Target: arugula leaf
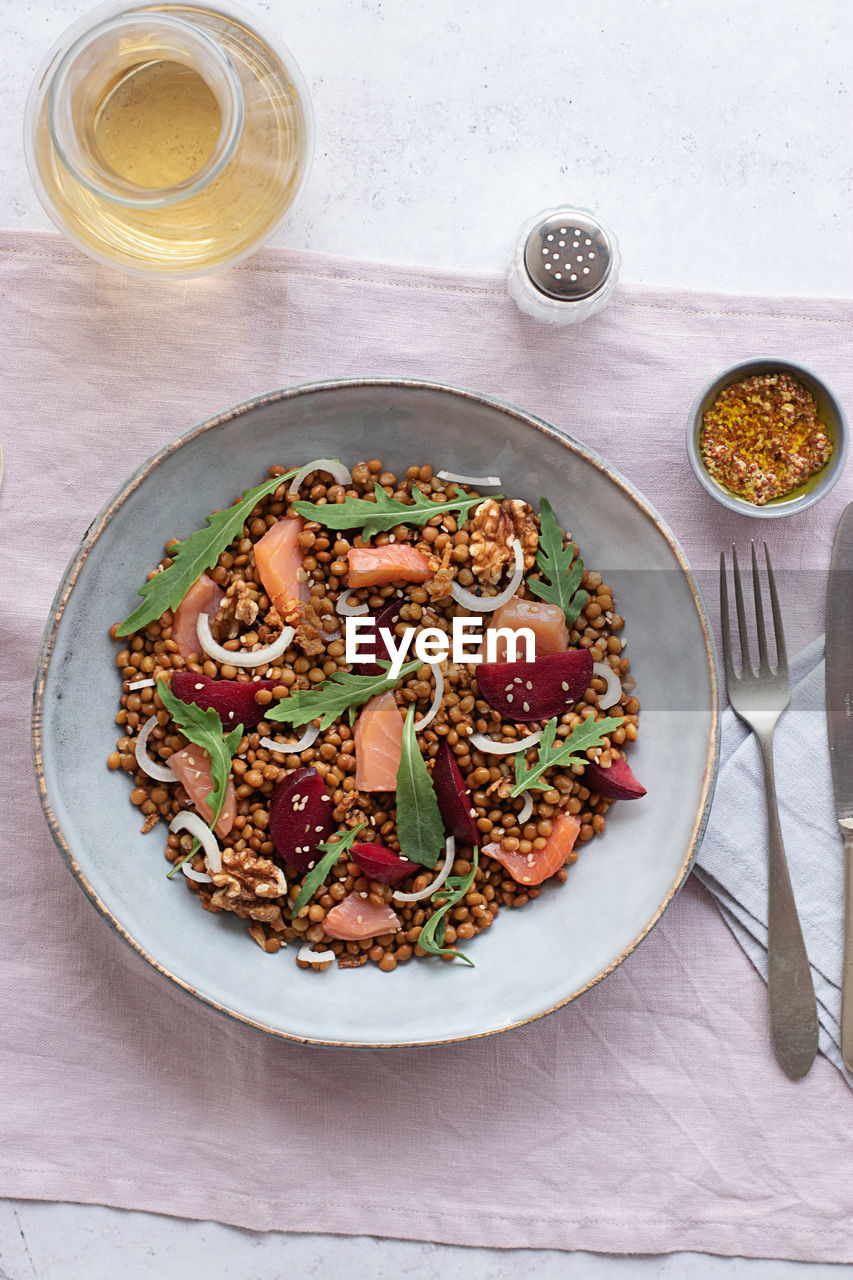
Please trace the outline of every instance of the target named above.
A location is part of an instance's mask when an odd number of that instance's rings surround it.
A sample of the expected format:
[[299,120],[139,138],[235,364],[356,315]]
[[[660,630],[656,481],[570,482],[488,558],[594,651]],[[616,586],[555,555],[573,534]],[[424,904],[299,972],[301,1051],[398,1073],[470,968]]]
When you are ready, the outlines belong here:
[[[306,519],[317,522],[330,529],[341,530],[361,529],[364,538],[369,538],[379,532],[386,531],[400,524],[422,526],[437,515],[458,512],[466,517],[471,508],[486,500],[481,497],[469,497],[455,485],[456,496],[446,501],[436,503],[427,498],[416,485],[412,490],[412,505],[389,497],[379,484],[374,484],[375,501],[363,498],[348,498],[342,503],[315,504],[306,502],[297,502],[293,504],[295,510]],[[502,494],[493,494],[492,498],[501,498]]]
[[547,577],[547,582],[540,579],[529,579],[525,584],[538,597],[563,609],[569,627],[574,625],[587,600],[587,592],[580,588],[583,571],[583,561],[578,557],[572,566],[572,560],[576,549],[573,543],[563,550],[563,531],[558,524],[548,500],[542,497],[540,504],[540,531],[537,565],[541,573]]
[[219,556],[239,533],[253,508],[283,482],[296,474],[295,468],[283,475],[271,478],[253,489],[244,491],[240,502],[207,517],[207,527],[196,531],[188,538],[171,549],[172,565],[144,584],[137,593],[146,599],[117,628],[116,636],[124,636],[137,631],[159,617],[168,609],[176,609],[191,587],[206,570],[214,566]]
[[472,871],[466,876],[449,876],[442,887],[431,896],[435,901],[443,897],[446,901],[432,914],[423,927],[417,941],[424,950],[431,954],[442,956],[451,955],[462,960],[470,967],[474,967],[473,962],[463,953],[456,949],[444,947],[447,914],[462,900],[474,882],[478,865],[479,850],[476,846],[473,851]]
[[604,737],[623,723],[623,717],[606,717],[596,722],[591,716],[580,722],[565,739],[561,739],[556,749],[554,743],[558,722],[556,716],[548,722],[538,746],[538,758],[529,769],[525,763],[525,751],[519,751],[515,757],[515,785],[509,794],[513,799],[526,790],[534,788],[548,790],[550,785],[541,781],[541,776],[548,768],[577,761],[587,764],[586,751],[601,744]]
[[414,704],[408,707],[403,733],[401,757],[396,779],[397,831],[402,857],[429,868],[435,867],[440,852],[445,844],[445,832],[432,780],[420,750],[414,730]]
[[387,669],[385,674],[368,676],[338,671],[327,680],[309,690],[297,690],[264,712],[265,721],[284,721],[297,727],[322,716],[320,730],[325,730],[349,707],[354,707],[396,686],[399,681],[414,672],[423,664],[416,659],[402,666],[398,676],[392,677],[388,673],[391,663],[382,659],[379,664]]
[[[197,704],[186,703],[174,696],[161,677],[157,684],[157,690],[164,707],[168,711],[183,734],[195,745],[207,752],[210,762],[212,788],[205,799],[212,811],[209,825],[212,831],[221,815],[225,800],[232,759],[243,735],[243,725],[236,726],[226,737],[219,714],[212,708],[203,711]],[[174,865],[167,878],[171,878],[188,858],[192,857],[199,847],[198,841],[194,840],[190,853]]]
[[[355,827],[350,829],[340,828],[328,841],[320,842],[317,849],[324,851],[324,856],[310,869],[292,909],[293,918],[308,903],[316,890],[325,880],[329,872],[337,862],[341,853],[349,849],[366,824],[363,820]],[[330,843],[336,837],[341,837],[336,844]]]

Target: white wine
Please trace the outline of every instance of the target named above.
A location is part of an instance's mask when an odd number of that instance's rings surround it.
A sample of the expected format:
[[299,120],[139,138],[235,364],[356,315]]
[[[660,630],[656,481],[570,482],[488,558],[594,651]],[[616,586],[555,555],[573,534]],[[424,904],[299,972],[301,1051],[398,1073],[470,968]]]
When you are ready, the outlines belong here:
[[304,184],[313,147],[313,120],[306,87],[289,53],[230,11],[224,0],[214,5],[155,4],[129,9],[117,3],[105,21],[103,11],[77,25],[37,78],[28,105],[28,162],[33,182],[45,208],[61,230],[95,258],[135,273],[165,276],[198,275],[240,260],[270,236]]
[[198,172],[213,155],[222,122],[222,114],[216,97],[200,74],[192,68],[174,61],[160,60],[132,66],[104,95],[95,112],[93,130],[95,148],[104,162],[121,177],[143,188],[160,189],[184,183]]

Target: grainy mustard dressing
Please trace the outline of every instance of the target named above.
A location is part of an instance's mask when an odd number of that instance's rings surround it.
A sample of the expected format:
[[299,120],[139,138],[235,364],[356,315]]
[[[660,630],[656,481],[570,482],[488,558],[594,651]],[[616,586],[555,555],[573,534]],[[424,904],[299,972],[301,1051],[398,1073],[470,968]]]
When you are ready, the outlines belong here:
[[721,392],[704,415],[700,438],[700,453],[710,475],[737,495],[756,505],[761,505],[790,493],[826,464],[832,453],[833,445],[824,423],[820,421],[814,397],[798,380],[786,373],[768,373],[756,375],[730,385]]

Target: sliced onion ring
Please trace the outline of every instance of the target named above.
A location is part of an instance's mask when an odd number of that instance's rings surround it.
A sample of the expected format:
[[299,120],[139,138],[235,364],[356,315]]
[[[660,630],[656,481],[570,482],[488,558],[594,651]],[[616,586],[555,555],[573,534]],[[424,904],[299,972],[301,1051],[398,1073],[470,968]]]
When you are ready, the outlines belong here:
[[481,613],[492,612],[508,602],[515,594],[522,580],[524,571],[524,556],[520,541],[514,537],[511,541],[515,562],[515,567],[511,580],[503,592],[493,597],[483,597],[475,595],[454,581],[451,588],[451,595],[456,602],[466,608]]
[[540,741],[543,731],[539,730],[525,737],[511,742],[505,741],[497,741],[483,734],[476,732],[469,735],[467,741],[476,749],[482,752],[501,755],[506,754],[512,754],[529,748],[535,745]]
[[153,728],[159,723],[156,715],[152,715],[145,723],[137,737],[135,745],[135,753],[137,762],[141,770],[150,777],[158,781],[171,783],[176,781],[176,775],[169,767],[155,761],[147,754],[147,740]]
[[533,813],[533,798],[531,792],[527,791],[524,795],[524,802],[522,808],[516,816],[516,822],[521,826],[528,822]]
[[440,471],[436,473],[437,478],[449,482],[461,484],[467,484],[476,487],[500,487],[502,483],[501,478],[494,476],[471,476],[454,473],[446,471]]
[[197,620],[197,636],[202,648],[207,655],[221,663],[239,667],[256,667],[274,662],[284,654],[294,636],[294,628],[285,626],[278,638],[270,645],[250,652],[238,651],[229,651],[214,641],[210,628],[210,622],[206,613],[200,613]]
[[188,860],[181,864],[181,869],[185,877],[198,883],[213,883],[211,876],[206,873],[196,871],[190,866]]
[[174,833],[185,830],[198,840],[205,853],[207,864],[212,873],[219,873],[222,868],[220,847],[213,832],[204,822],[198,814],[185,810],[178,813],[170,824],[169,830]]
[[303,735],[295,741],[282,743],[267,737],[260,739],[259,745],[268,750],[286,754],[298,754],[312,746],[320,732],[320,728],[313,724],[309,723]]
[[607,687],[605,691],[598,699],[598,705],[601,710],[607,710],[621,700],[622,694],[622,684],[619,676],[608,664],[597,662],[593,664],[593,674],[606,682]]
[[430,706],[424,716],[414,722],[413,728],[415,732],[420,732],[430,724],[438,712],[444,693],[444,677],[439,662],[429,663],[433,673],[435,684],[434,695]]
[[351,590],[346,590],[337,600],[335,606],[336,612],[343,617],[360,616],[369,613],[369,606],[364,601],[357,604],[350,604],[349,598],[352,593]]
[[392,899],[407,902],[418,901],[428,897],[443,885],[452,867],[455,857],[455,840],[453,836],[448,836],[446,842],[446,853],[444,863],[433,881],[423,889],[415,893],[406,893],[398,890],[393,893]]
[[314,471],[322,471],[331,475],[338,484],[350,484],[352,480],[351,472],[339,459],[320,458],[307,463],[296,472],[291,481],[287,494],[288,498],[297,497],[299,488],[307,476]]
[[330,949],[320,952],[314,952],[309,944],[304,944],[297,953],[298,960],[312,964],[324,963],[330,961],[334,961],[337,957],[334,951]]

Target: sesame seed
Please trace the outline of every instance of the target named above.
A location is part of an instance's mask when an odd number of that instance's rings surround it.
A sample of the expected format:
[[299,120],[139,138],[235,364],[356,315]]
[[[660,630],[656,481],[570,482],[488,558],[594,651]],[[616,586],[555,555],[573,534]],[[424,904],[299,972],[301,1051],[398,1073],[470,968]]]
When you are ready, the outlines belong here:
[[562,683],[561,687],[564,692],[568,692],[569,690],[569,684],[566,682],[562,682]]
[[525,712],[529,712],[530,708],[529,703],[525,701],[522,705]]
[[532,682],[531,681],[527,681],[525,686],[528,690],[532,690],[533,686]]

